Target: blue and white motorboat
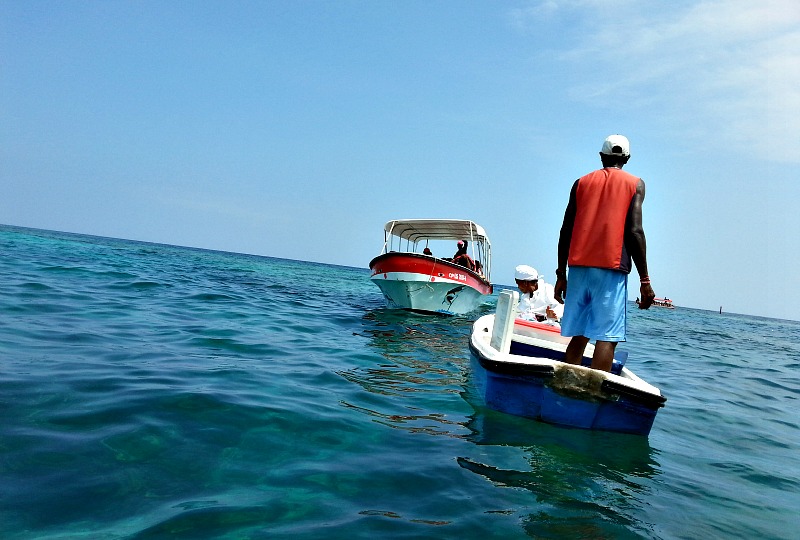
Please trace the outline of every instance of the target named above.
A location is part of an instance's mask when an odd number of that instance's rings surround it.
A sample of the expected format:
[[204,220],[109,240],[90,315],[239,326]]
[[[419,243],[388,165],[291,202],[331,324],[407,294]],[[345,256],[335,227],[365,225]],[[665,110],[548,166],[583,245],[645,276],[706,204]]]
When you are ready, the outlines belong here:
[[628,354],[621,352],[616,353],[611,373],[589,368],[594,350],[593,344],[587,345],[582,366],[563,362],[569,338],[561,337],[559,330],[551,325],[516,319],[517,291],[504,290],[500,293],[495,314],[484,315],[474,323],[470,339],[473,379],[480,395],[488,407],[509,414],[536,419],[548,423],[579,428],[648,435],[658,411],[667,402],[660,390],[644,381],[624,366]]

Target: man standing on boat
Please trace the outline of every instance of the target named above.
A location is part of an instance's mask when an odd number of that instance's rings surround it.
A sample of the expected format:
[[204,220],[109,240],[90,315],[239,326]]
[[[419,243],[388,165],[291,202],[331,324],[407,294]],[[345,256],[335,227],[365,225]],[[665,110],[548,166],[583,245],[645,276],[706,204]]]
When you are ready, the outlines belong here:
[[[645,196],[645,185],[643,180],[621,170],[630,158],[629,139],[620,135],[611,135],[605,139],[600,154],[603,167],[578,179],[572,187],[559,238],[555,293],[556,301],[566,304],[561,322],[561,334],[572,338],[566,350],[566,362],[580,364],[586,346],[591,339],[596,341],[591,368],[610,371],[617,343],[626,339],[627,278],[633,261],[640,276],[640,309],[648,309],[656,297],[647,274],[646,241],[642,225],[642,206]],[[565,270],[569,264],[569,277]]]

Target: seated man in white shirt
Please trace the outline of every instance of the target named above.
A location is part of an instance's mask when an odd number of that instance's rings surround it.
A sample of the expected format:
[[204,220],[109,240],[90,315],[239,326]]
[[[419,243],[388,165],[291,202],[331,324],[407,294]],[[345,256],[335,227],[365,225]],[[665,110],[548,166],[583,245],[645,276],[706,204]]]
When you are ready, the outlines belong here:
[[538,273],[536,269],[526,265],[518,265],[515,270],[515,280],[520,292],[520,298],[518,306],[518,318],[535,321],[557,323],[563,314],[563,304],[558,303],[555,299],[553,285],[545,283]]

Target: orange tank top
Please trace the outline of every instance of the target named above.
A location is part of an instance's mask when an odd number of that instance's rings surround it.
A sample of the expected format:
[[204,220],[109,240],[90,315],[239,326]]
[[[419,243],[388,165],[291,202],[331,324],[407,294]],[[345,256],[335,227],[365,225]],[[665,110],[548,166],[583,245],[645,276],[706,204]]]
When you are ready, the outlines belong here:
[[624,244],[625,224],[631,202],[635,193],[639,178],[619,169],[610,167],[595,171],[579,179],[576,194],[576,213],[569,253],[569,265],[603,268],[623,271],[627,273],[631,272],[631,261]]

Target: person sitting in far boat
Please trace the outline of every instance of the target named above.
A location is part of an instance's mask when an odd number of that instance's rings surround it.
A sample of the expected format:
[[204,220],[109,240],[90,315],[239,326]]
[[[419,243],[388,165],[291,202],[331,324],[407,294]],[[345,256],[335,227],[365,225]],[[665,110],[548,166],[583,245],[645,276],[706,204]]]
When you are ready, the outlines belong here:
[[473,260],[467,253],[467,241],[459,240],[457,243],[457,250],[456,254],[452,257],[452,262],[473,271],[475,270],[475,264]]
[[483,271],[483,266],[481,262],[477,260],[475,262],[474,260],[475,267],[475,271],[479,276],[484,277],[485,277]]
[[563,307],[555,298],[553,285],[545,283],[543,279],[535,268],[527,265],[520,265],[515,268],[515,280],[521,294],[518,306],[518,318],[543,322],[558,322],[563,314]]
[[423,251],[423,253],[424,255],[433,256],[432,252],[429,247],[425,247]]

